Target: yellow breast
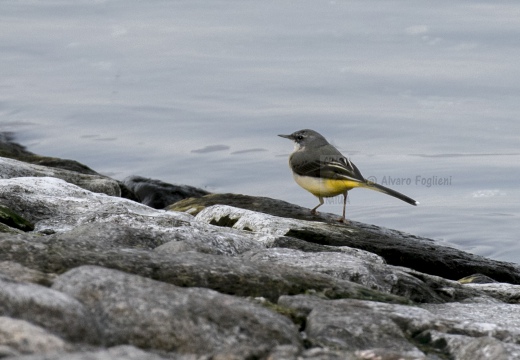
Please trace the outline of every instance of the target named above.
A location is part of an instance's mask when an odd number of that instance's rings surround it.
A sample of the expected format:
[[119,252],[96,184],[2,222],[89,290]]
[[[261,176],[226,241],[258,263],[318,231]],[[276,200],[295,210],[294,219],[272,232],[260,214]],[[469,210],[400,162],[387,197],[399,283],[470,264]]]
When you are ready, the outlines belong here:
[[363,186],[364,184],[360,182],[348,180],[325,179],[306,176],[302,176],[295,173],[292,174],[295,180],[300,186],[314,195],[320,197],[332,197],[337,195],[342,194],[351,189],[357,187]]

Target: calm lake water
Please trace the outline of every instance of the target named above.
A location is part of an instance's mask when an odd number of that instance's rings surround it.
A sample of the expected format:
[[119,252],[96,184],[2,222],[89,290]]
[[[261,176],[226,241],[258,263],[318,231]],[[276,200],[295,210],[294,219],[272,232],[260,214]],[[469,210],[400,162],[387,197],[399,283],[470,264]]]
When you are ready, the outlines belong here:
[[[97,0],[37,1],[3,0],[0,4],[0,131],[15,131],[18,141],[39,154],[77,160],[117,180],[133,174],[201,187],[213,192],[234,192],[278,198],[307,207],[314,207],[318,200],[294,183],[286,160],[294,145],[276,136],[304,128],[316,129],[348,156],[364,174],[421,202],[417,208],[381,194],[365,190],[350,191],[347,218],[434,238],[449,245],[492,258],[520,263],[519,219],[520,215],[520,64],[520,1],[321,1],[247,0],[177,1]],[[341,214],[341,197],[324,204],[323,211]]]

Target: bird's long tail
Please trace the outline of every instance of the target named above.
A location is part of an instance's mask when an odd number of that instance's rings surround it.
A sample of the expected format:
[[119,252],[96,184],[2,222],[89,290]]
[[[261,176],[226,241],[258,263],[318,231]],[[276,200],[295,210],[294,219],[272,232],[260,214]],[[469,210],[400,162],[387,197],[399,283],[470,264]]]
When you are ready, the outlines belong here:
[[381,192],[399,199],[410,204],[415,206],[419,204],[420,203],[411,198],[403,194],[389,188],[383,186],[376,183],[369,182],[364,186],[368,189],[371,189],[376,191]]

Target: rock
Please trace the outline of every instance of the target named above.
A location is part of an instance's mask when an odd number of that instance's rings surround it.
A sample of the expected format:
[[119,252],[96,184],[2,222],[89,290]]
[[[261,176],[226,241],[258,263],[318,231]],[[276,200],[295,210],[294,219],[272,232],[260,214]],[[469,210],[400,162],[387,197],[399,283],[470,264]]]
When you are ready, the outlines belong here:
[[520,305],[516,304],[506,304],[494,303],[490,304],[472,303],[448,303],[444,304],[422,304],[421,308],[425,309],[437,317],[457,321],[459,324],[453,327],[460,330],[456,333],[474,336],[490,336],[498,340],[509,342],[520,342]]
[[180,200],[187,198],[195,198],[210,194],[207,191],[187,185],[175,185],[166,183],[159,180],[151,179],[138,176],[130,176],[122,180],[126,187],[136,195],[139,202],[156,209],[162,209]]
[[[304,359],[307,360],[359,360],[364,359],[356,356],[355,352],[335,350],[329,348],[315,347],[305,351],[298,357],[293,359],[296,360]],[[285,358],[279,359],[281,360]]]
[[52,334],[40,327],[33,325],[26,321],[0,316],[0,346],[9,348],[12,355],[19,354],[45,354],[70,351],[73,347],[60,338]]
[[421,340],[424,346],[429,346],[439,352],[447,354],[454,354],[450,358],[461,360],[493,360],[497,359],[506,360],[517,360],[520,356],[520,346],[515,344],[507,343],[485,336],[475,338],[463,335],[447,334],[435,331],[430,331],[417,336],[418,340]]
[[459,283],[464,284],[468,284],[472,283],[477,284],[494,283],[498,283],[495,280],[487,276],[480,274],[474,274],[469,276],[468,276],[458,280]]
[[174,254],[189,251],[194,251],[207,254],[235,256],[254,249],[263,249],[264,247],[256,236],[254,239],[251,235],[245,235],[238,231],[224,232],[214,227],[202,227],[195,224],[190,227],[180,227],[174,234],[171,241],[154,249],[157,253],[166,254]]
[[[519,286],[497,281],[517,282],[520,277],[519,266],[490,260],[443,247],[428,239],[359,223],[338,224],[332,214],[310,215],[309,210],[272,199],[229,194],[210,194],[197,199],[184,199],[170,207],[197,215],[158,210],[125,199],[92,192],[65,181],[39,173],[34,177],[0,179],[0,204],[36,225],[23,231],[1,224],[8,233],[0,233],[0,357],[29,360],[158,359],[201,360],[267,359],[271,360],[454,359],[518,359],[520,352]],[[129,183],[149,203],[167,202],[170,196],[189,196],[159,181],[136,178]],[[0,158],[0,177],[6,177],[13,168]],[[24,147],[9,146],[9,152],[29,157]],[[26,167],[30,170],[54,174],[57,169]]]
[[345,246],[331,246],[312,243],[295,238],[283,236],[279,236],[274,238],[268,245],[268,247],[279,248],[285,248],[303,251],[304,252],[316,253],[320,252],[336,252],[345,253],[370,262],[378,264],[387,264],[383,257],[370,252]]
[[438,354],[440,358],[465,359],[517,359],[520,352],[518,318],[518,305],[476,304],[451,303],[447,304],[421,304],[422,309],[412,306],[389,304],[349,299],[333,300],[325,300],[314,297],[300,296],[284,296],[279,299],[278,305],[294,309],[307,317],[305,331],[307,341],[311,347],[318,346],[335,350],[355,352],[356,356],[372,353],[378,353],[388,357],[393,353],[401,354],[402,358],[425,359]]
[[0,132],[0,157],[10,158],[28,163],[62,169],[84,174],[95,175],[101,176],[98,173],[86,166],[74,160],[66,160],[55,158],[37,155],[27,150],[26,147],[15,142],[15,137],[13,133],[7,132]]
[[394,306],[373,302],[353,300],[326,301],[308,296],[287,297],[280,297],[278,304],[296,309],[307,314],[307,318],[305,332],[307,336],[307,341],[313,346],[352,351],[376,348],[384,348],[392,351],[411,352],[419,356],[425,356],[416,346],[407,339],[406,329],[403,330],[399,321],[405,321],[414,318],[421,322],[425,317],[429,320],[434,318],[427,311],[408,306]]
[[34,225],[8,208],[4,206],[0,205],[0,223],[4,224],[12,228],[18,229],[24,231],[30,231],[34,230]]
[[176,254],[163,254],[128,247],[118,248],[118,240],[113,241],[80,239],[72,240],[66,235],[62,238],[60,234],[44,237],[0,235],[0,260],[16,262],[49,273],[60,273],[82,265],[98,265],[139,275],[181,286],[210,288],[224,293],[252,297],[262,296],[274,301],[280,296],[286,294],[297,294],[312,291],[322,292],[327,296],[333,298],[349,297],[367,299],[377,299],[390,302],[407,302],[407,300],[391,294],[385,294],[345,280],[336,279],[330,276],[281,265],[275,267],[268,264],[259,264],[237,258],[191,252]]
[[[50,228],[57,235],[43,238],[0,237],[0,260],[10,260],[47,273],[61,273],[73,267],[83,265],[96,265],[105,266],[185,286],[205,286],[227,293],[249,296],[265,296],[274,300],[282,294],[294,294],[309,290],[326,291],[332,297],[347,297],[376,298],[380,296],[391,301],[403,301],[403,299],[382,294],[345,281],[340,282],[330,277],[306,272],[283,266],[274,269],[270,266],[200,254],[181,254],[172,257],[164,248],[154,253],[146,251],[175,239],[176,235],[182,234],[185,239],[197,238],[207,246],[211,235],[214,242],[228,243],[227,248],[221,246],[222,253],[232,254],[259,247],[253,243],[265,235],[231,229],[215,227],[195,222],[190,215],[155,210],[127,200],[88,192],[58,179],[50,178],[21,178],[0,181],[6,201],[13,197],[19,197],[11,206],[17,205],[26,212],[27,217],[36,221],[36,229],[42,231]],[[109,222],[117,223],[111,230],[101,224]],[[219,231],[223,236],[213,235]]]
[[221,351],[243,343],[253,347],[267,346],[271,347],[282,344],[300,345],[300,341],[297,329],[288,319],[259,306],[238,298],[221,294],[207,289],[192,288],[186,289],[145,278],[99,267],[86,266],[74,269],[58,277],[53,285],[54,289],[74,297],[84,304],[98,323],[103,324],[100,328],[105,344],[109,346],[120,344],[131,344],[139,347],[170,351],[201,354]]
[[[447,279],[456,280],[477,272],[501,282],[520,284],[520,265],[492,260],[438,244],[431,240],[414,236],[396,231],[353,222],[346,224],[320,222],[289,219],[288,216],[301,217],[302,208],[292,205],[295,211],[290,211],[289,204],[280,201],[277,207],[276,200],[270,199],[263,203],[263,198],[253,198],[248,203],[242,194],[237,196],[242,203],[247,203],[249,208],[259,208],[263,211],[277,213],[285,209],[287,217],[280,217],[223,205],[205,207],[208,200],[234,203],[234,197],[227,202],[222,195],[216,199],[209,195],[198,199],[191,199],[188,204],[182,201],[169,208],[181,209],[190,206],[198,209],[196,220],[216,225],[257,232],[276,237],[286,236],[322,245],[339,246],[347,246],[372,252],[384,258],[388,264],[410,268],[423,273],[439,276]],[[320,215],[326,220],[326,214]]]
[[47,274],[40,271],[34,270],[21,265],[15,262],[9,261],[0,261],[0,273],[12,280],[16,282],[28,282],[42,285],[46,286],[50,286],[55,276],[54,274]]
[[0,158],[0,179],[6,179],[26,177],[51,177],[58,178],[87,190],[98,193],[102,193],[112,196],[121,196],[121,191],[117,181],[98,175],[83,174],[73,171],[31,164],[7,158]]
[[13,228],[2,223],[0,223],[0,233],[20,234],[23,233],[23,231]]
[[235,230],[223,232],[220,228],[193,223],[175,227],[159,224],[155,227],[146,227],[144,223],[139,227],[140,220],[127,213],[125,223],[130,225],[106,223],[86,223],[66,232],[50,235],[49,239],[53,239],[64,246],[74,244],[75,247],[97,249],[120,249],[124,248],[135,249],[152,250],[161,254],[172,254],[187,251],[194,251],[211,254],[234,256],[250,250],[264,248],[258,241],[256,237],[246,236]]
[[505,303],[518,304],[520,297],[520,285],[513,285],[506,283],[498,283],[494,283],[476,284],[471,283],[463,285],[466,289],[470,289],[474,291],[482,296],[488,296],[501,301]]
[[[79,225],[86,223],[99,222],[112,222],[122,224],[128,219],[132,224],[135,228],[138,222],[143,228],[152,230],[156,227],[174,226],[183,221],[190,221],[192,217],[186,214],[155,210],[129,200],[88,191],[82,188],[59,179],[48,177],[26,177],[0,180],[0,200],[7,206],[35,224],[35,231],[61,232],[70,230]],[[131,218],[126,217],[128,213],[133,214]]]
[[252,251],[243,254],[242,258],[255,262],[267,263],[272,266],[280,264],[302,268],[307,271],[325,274],[340,279],[352,281],[373,289],[402,296],[417,302],[444,302],[443,297],[436,293],[428,286],[417,278],[397,268],[380,263],[368,261],[346,253],[334,252],[324,252],[312,253],[289,249],[272,248]]
[[11,132],[0,132],[0,157],[8,157],[16,159],[25,156],[30,156],[35,155],[28,151],[25,146],[19,144],[15,142],[15,134]]
[[221,194],[211,194],[197,198],[190,198],[182,200],[172,204],[166,208],[166,210],[187,212],[195,216],[204,209],[216,205],[225,205],[281,217],[303,220],[314,221],[325,221],[329,218],[322,213],[315,215],[310,214],[309,209],[297,206],[293,204],[279,200],[264,197],[250,196],[240,194],[225,193]]
[[152,353],[146,352],[133,346],[125,345],[94,351],[88,351],[61,353],[41,355],[34,355],[20,356],[13,359],[14,360],[163,360],[167,359],[172,360],[203,360],[199,357],[197,358],[194,356],[171,355],[166,358]]
[[95,344],[99,342],[99,338],[96,325],[82,304],[73,298],[62,293],[39,285],[24,283],[19,283],[5,277],[0,277],[0,315],[27,321],[43,328],[50,332],[70,341],[85,342]]

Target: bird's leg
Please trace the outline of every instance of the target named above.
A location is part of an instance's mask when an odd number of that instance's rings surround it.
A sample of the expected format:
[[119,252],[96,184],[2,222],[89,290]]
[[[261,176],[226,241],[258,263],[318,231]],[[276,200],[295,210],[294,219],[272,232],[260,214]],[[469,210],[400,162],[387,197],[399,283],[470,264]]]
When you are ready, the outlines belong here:
[[317,213],[317,208],[324,204],[324,201],[322,197],[318,197],[320,202],[319,204],[310,211],[312,213],[310,214],[316,215]]
[[343,205],[343,216],[337,221],[344,223],[348,222],[347,221],[345,215],[346,209],[346,205],[347,201],[348,191],[345,191],[344,195],[343,193],[344,198]]

